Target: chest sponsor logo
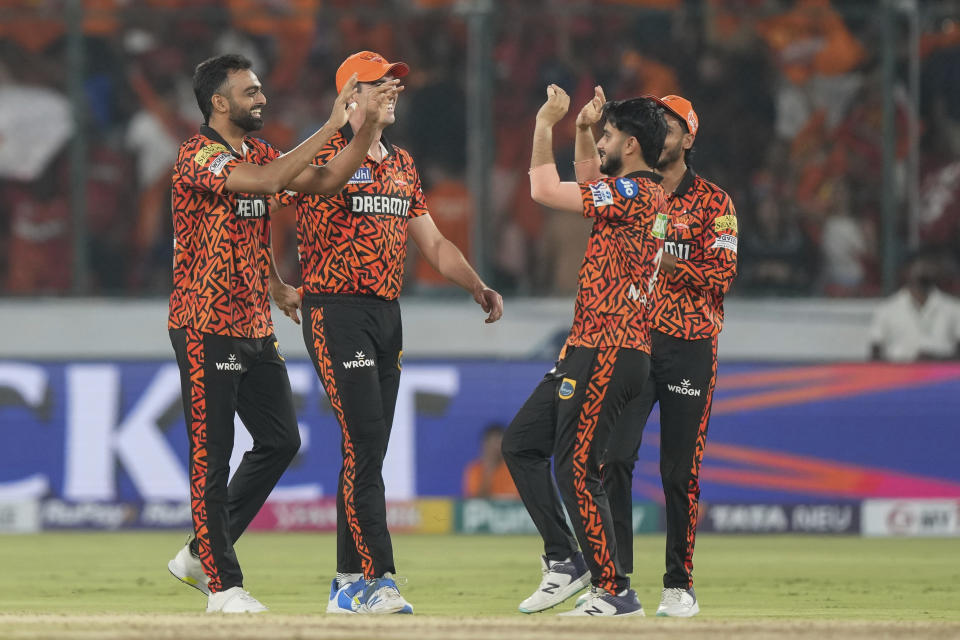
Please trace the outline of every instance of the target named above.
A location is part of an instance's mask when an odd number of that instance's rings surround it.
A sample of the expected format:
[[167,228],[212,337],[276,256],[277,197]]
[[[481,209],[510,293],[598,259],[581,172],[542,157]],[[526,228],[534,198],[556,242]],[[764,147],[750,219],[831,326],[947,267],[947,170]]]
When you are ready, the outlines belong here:
[[737,253],[738,239],[736,236],[728,234],[721,234],[715,241],[711,248],[716,249],[727,249]]
[[613,195],[608,185],[603,182],[597,182],[589,185],[594,207],[600,207],[613,204]]
[[348,182],[348,184],[364,184],[373,182],[372,173],[370,167],[359,167]]
[[725,231],[732,231],[735,235],[738,231],[737,218],[732,215],[724,215],[716,218],[714,222],[714,228],[717,233],[721,233]]
[[215,158],[210,164],[207,170],[216,175],[220,175],[223,169],[226,165],[234,156],[229,153],[223,153]]
[[615,186],[618,193],[625,198],[630,199],[635,198],[639,192],[639,188],[636,182],[628,178],[618,178],[615,182]]
[[354,360],[345,361],[342,363],[345,369],[352,369],[370,367],[374,367],[375,363],[373,359],[367,358],[363,351],[356,352]]
[[219,154],[229,154],[228,148],[221,144],[210,144],[200,149],[195,155],[194,160],[199,166],[203,166],[213,157]]
[[690,260],[691,247],[690,243],[671,241],[665,241],[664,248],[665,252],[675,256],[680,259],[686,260]]
[[241,364],[238,360],[236,354],[230,354],[227,361],[217,362],[215,364],[217,371],[241,371]]
[[564,377],[560,386],[558,395],[560,399],[570,399],[574,394],[576,386],[576,380]]
[[667,387],[669,391],[682,395],[697,397],[701,397],[701,390],[696,388],[692,387],[690,381],[684,378],[679,385],[667,383]]
[[669,221],[669,216],[662,213],[658,213],[653,225],[651,233],[654,238],[663,239],[666,237],[666,233]]
[[407,218],[410,205],[409,198],[404,198],[382,195],[352,195],[351,198],[351,212],[361,214],[386,215]]
[[268,211],[267,198],[262,196],[257,197],[238,197],[235,211],[235,215],[239,218],[262,218],[266,216]]

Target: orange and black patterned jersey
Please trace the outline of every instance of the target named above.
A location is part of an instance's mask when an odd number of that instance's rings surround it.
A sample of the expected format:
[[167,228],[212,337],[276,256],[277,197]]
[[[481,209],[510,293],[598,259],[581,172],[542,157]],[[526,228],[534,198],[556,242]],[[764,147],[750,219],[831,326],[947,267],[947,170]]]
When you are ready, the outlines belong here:
[[661,332],[686,340],[712,338],[721,331],[724,317],[723,298],[730,286],[736,273],[738,230],[735,208],[729,196],[721,189],[688,169],[674,193],[668,197],[669,222],[667,226],[664,251],[677,256],[676,269],[671,275],[660,273],[652,300],[652,327]]
[[616,346],[650,352],[650,332],[647,300],[656,274],[658,253],[662,248],[662,233],[666,221],[664,192],[658,183],[662,178],[651,172],[636,172],[620,178],[606,178],[581,185],[584,216],[595,218],[587,248],[580,270],[573,326],[567,341],[567,346]]
[[[225,190],[227,178],[235,167],[242,163],[266,164],[281,154],[261,139],[245,138],[241,152],[237,152],[212,128],[203,125],[199,133],[181,145],[174,171],[172,187],[172,207],[175,242],[172,291],[170,302],[169,328],[189,327],[202,332],[244,338],[263,338],[273,333],[268,290],[270,254],[269,196],[234,193]],[[277,197],[288,204],[292,197],[285,193]]]
[[[387,154],[380,164],[367,157],[341,192],[334,196],[299,195],[297,207],[299,256],[304,293],[373,295],[388,300],[397,299],[401,290],[406,252],[408,220],[428,213],[419,175],[410,154],[382,139]],[[323,165],[334,157],[348,144],[352,131],[347,124],[328,143],[314,160],[314,164]]]

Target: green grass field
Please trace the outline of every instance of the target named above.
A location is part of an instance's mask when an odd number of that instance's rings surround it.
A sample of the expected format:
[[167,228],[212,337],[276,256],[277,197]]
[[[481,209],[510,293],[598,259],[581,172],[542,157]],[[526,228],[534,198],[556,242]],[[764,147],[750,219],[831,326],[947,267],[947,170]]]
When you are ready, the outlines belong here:
[[[245,587],[272,610],[268,615],[243,620],[203,615],[204,597],[170,577],[165,564],[184,541],[180,533],[144,533],[54,533],[0,537],[0,638],[198,637],[289,637],[466,638],[592,637],[600,623],[603,637],[677,633],[677,626],[716,637],[918,637],[960,637],[960,543],[954,539],[865,539],[853,537],[742,537],[699,535],[695,573],[702,614],[693,620],[632,619],[607,621],[558,619],[552,614],[572,607],[572,600],[551,611],[528,617],[516,612],[516,606],[539,583],[539,539],[531,536],[394,536],[398,573],[409,581],[402,590],[417,610],[414,617],[323,616],[335,561],[335,539],[329,534],[248,534],[236,546],[246,576]],[[663,536],[637,536],[633,585],[650,616],[657,607],[663,563]]]

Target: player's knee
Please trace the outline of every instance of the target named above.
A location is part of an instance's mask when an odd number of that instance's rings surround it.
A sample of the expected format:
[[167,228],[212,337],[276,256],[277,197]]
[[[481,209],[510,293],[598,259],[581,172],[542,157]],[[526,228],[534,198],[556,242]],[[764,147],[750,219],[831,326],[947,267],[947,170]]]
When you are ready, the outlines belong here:
[[298,452],[301,446],[301,438],[299,433],[299,429],[292,429],[277,443],[276,450],[276,455],[290,460],[294,458]]

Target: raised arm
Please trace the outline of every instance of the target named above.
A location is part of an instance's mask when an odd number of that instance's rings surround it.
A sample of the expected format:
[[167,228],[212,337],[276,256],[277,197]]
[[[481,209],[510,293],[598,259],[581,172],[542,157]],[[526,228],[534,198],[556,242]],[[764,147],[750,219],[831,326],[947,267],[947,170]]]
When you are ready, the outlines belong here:
[[547,87],[547,99],[538,112],[533,137],[530,172],[531,190],[531,197],[540,204],[555,209],[577,213],[582,213],[583,207],[580,189],[576,183],[560,181],[557,171],[553,151],[553,126],[563,118],[569,107],[569,96],[559,86],[552,84]]
[[376,136],[389,123],[387,110],[396,96],[403,88],[397,79],[374,86],[367,102],[364,122],[348,145],[323,166],[309,165],[287,185],[288,189],[301,193],[324,195],[333,195],[341,191],[364,160]]
[[594,96],[584,106],[578,115],[576,122],[575,152],[574,165],[577,182],[581,184],[603,178],[600,168],[601,162],[597,149],[593,128],[601,119],[606,98],[601,86],[597,85],[594,90]]
[[347,82],[335,101],[330,118],[320,129],[291,151],[264,165],[241,163],[232,169],[224,186],[227,191],[254,194],[275,194],[285,189],[290,182],[307,167],[335,133],[346,123],[356,104],[352,99],[357,83],[357,78],[355,73]]

